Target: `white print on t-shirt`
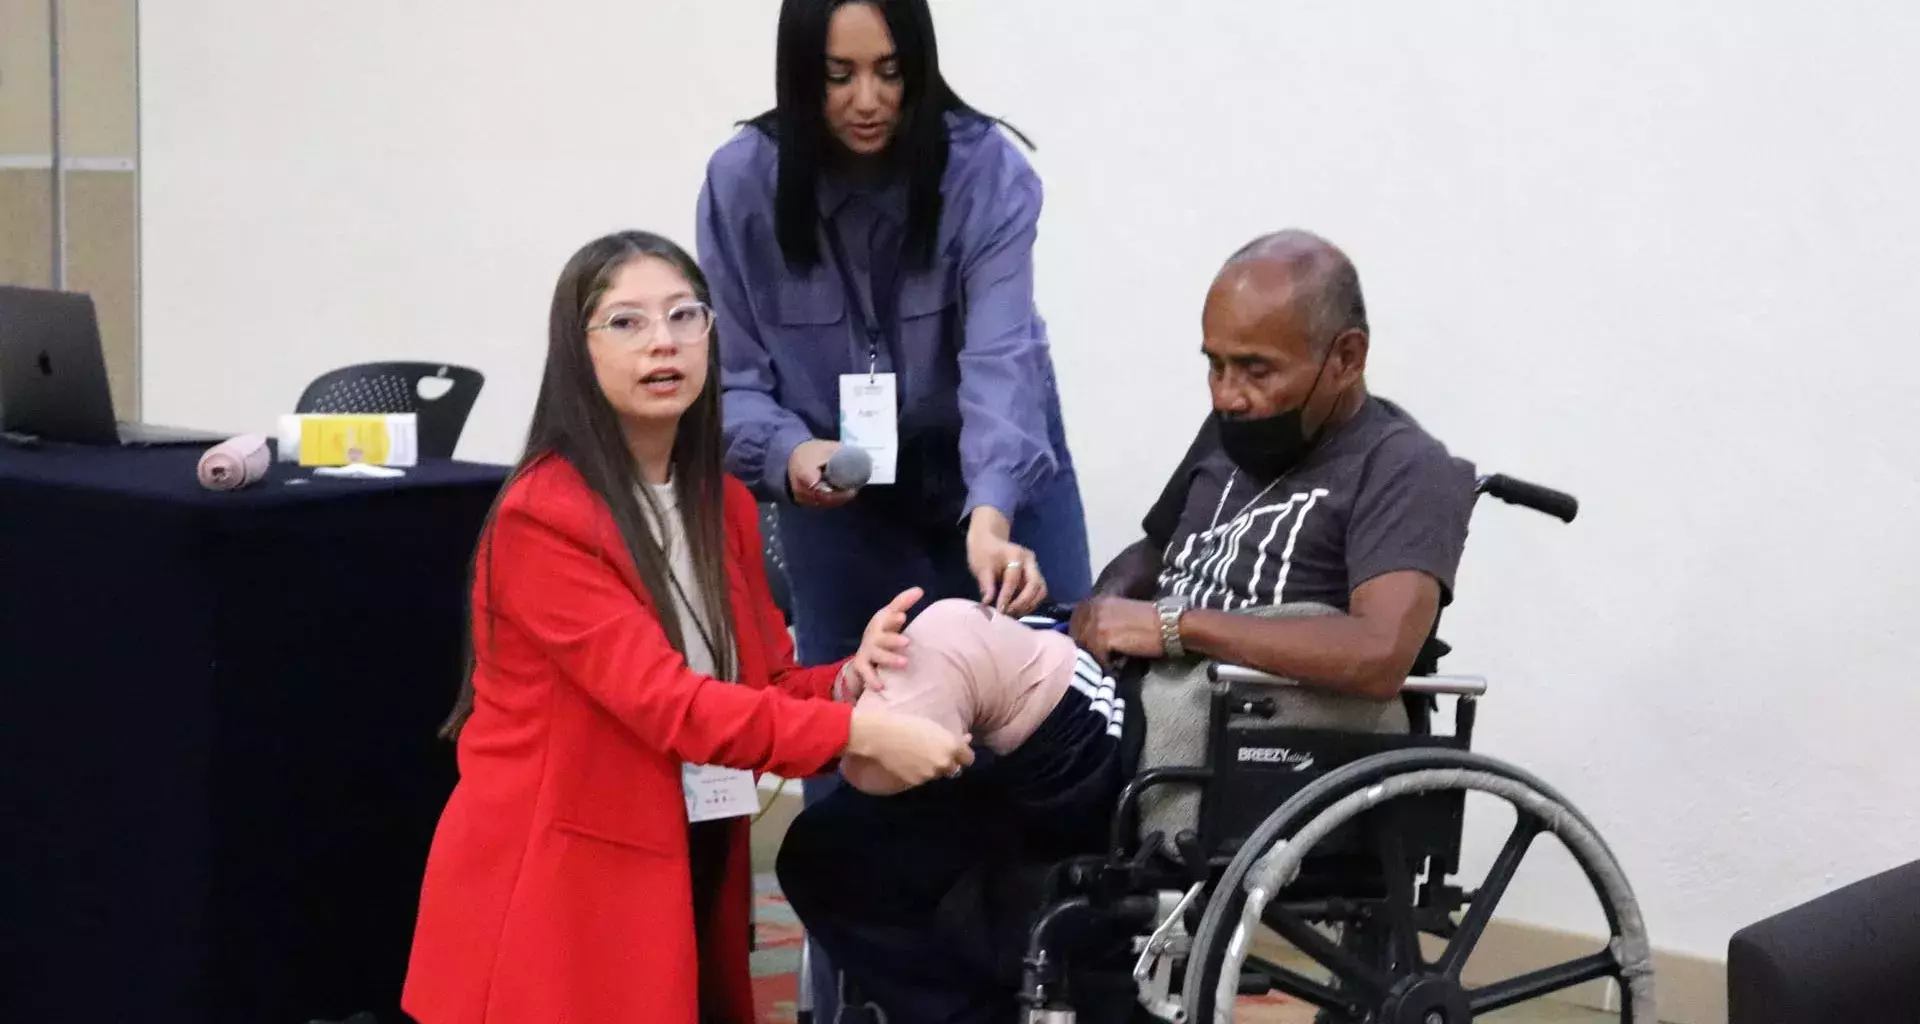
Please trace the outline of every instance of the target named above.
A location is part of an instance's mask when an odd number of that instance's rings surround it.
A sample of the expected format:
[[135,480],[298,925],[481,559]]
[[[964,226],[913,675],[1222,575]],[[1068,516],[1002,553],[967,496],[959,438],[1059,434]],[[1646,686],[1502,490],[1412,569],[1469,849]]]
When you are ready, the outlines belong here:
[[[1285,589],[1300,532],[1317,502],[1331,493],[1326,488],[1315,488],[1264,504],[1251,504],[1225,523],[1216,522],[1207,529],[1188,535],[1177,552],[1170,550],[1159,583],[1165,592],[1188,598],[1195,606],[1227,611],[1251,606],[1284,604]],[[1252,566],[1244,589],[1229,584],[1228,573],[1251,548]],[[1261,583],[1270,562],[1276,562],[1270,596],[1263,597]],[[1284,545],[1275,559],[1274,546],[1284,525],[1288,528]],[[1223,491],[1221,505],[1232,488],[1230,483]]]
[[1090,712],[1105,720],[1109,737],[1121,737],[1124,718],[1125,701],[1116,695],[1114,681],[1105,675],[1098,663],[1089,652],[1082,650],[1077,653],[1071,685],[1088,698]]

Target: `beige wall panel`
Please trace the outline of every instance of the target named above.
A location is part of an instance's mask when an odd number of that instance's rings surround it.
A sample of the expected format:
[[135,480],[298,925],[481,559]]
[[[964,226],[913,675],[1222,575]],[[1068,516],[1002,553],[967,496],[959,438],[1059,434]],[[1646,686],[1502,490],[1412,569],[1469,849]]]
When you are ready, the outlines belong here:
[[[66,289],[91,293],[97,308],[116,414],[127,420],[137,417],[137,176],[129,171],[68,171],[65,177]],[[105,158],[133,159],[136,155],[136,0],[67,0],[62,4],[61,67],[62,156],[68,159]],[[47,0],[0,0],[0,157],[46,160],[52,153],[49,74],[50,42]],[[51,172],[37,167],[0,167],[0,282],[46,287],[52,282]]]
[[62,4],[63,26],[61,61],[63,152],[67,157],[134,157],[137,149],[136,104],[135,10],[136,0],[67,0]]
[[0,156],[43,155],[51,151],[50,126],[48,4],[45,0],[0,0]]
[[44,170],[0,170],[0,235],[0,283],[41,287],[48,287],[52,278],[51,172]]
[[[135,0],[70,0],[63,4],[62,69],[63,152],[70,157],[134,157],[137,145],[136,119]],[[52,149],[50,123],[48,5],[46,0],[0,0],[0,156],[47,155]]]
[[135,174],[119,172],[69,172],[67,176],[67,290],[91,293],[96,307],[116,413],[122,420],[137,420],[138,386],[135,221],[137,181]]

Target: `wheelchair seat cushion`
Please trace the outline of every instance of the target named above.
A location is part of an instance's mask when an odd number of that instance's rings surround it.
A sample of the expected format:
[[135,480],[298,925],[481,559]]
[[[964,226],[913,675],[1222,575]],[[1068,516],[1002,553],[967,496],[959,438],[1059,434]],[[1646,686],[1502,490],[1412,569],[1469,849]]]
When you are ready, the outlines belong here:
[[[1141,680],[1139,695],[1146,725],[1139,768],[1206,766],[1211,690],[1207,660],[1193,658],[1154,661]],[[1382,702],[1301,686],[1274,686],[1261,689],[1277,704],[1276,720],[1297,727],[1375,733],[1408,733],[1408,712],[1400,700]],[[1175,855],[1174,836],[1199,827],[1200,792],[1193,786],[1166,785],[1147,791],[1140,800],[1139,831],[1142,840],[1156,831],[1162,835],[1164,851]],[[1339,613],[1337,609],[1318,603],[1294,603],[1235,612],[1267,618],[1312,617]]]

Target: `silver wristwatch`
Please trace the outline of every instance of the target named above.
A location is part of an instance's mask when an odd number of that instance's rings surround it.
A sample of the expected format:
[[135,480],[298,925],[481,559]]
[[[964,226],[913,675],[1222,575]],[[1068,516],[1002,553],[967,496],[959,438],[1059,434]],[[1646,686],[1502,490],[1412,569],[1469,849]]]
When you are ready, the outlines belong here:
[[1185,597],[1174,596],[1160,599],[1154,603],[1160,619],[1160,631],[1164,656],[1177,659],[1185,656],[1185,649],[1182,641],[1180,627],[1181,619],[1191,602]]

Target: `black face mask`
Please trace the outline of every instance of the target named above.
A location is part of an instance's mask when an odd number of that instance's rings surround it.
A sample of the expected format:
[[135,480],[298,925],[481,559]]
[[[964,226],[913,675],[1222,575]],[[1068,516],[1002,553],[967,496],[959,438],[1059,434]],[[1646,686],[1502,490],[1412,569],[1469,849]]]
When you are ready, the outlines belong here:
[[1252,477],[1265,481],[1279,478],[1298,464],[1325,433],[1324,423],[1314,437],[1307,437],[1304,425],[1304,411],[1317,389],[1331,353],[1331,348],[1323,358],[1307,397],[1296,407],[1264,417],[1255,418],[1230,416],[1216,411],[1214,417],[1223,450],[1233,464]]

